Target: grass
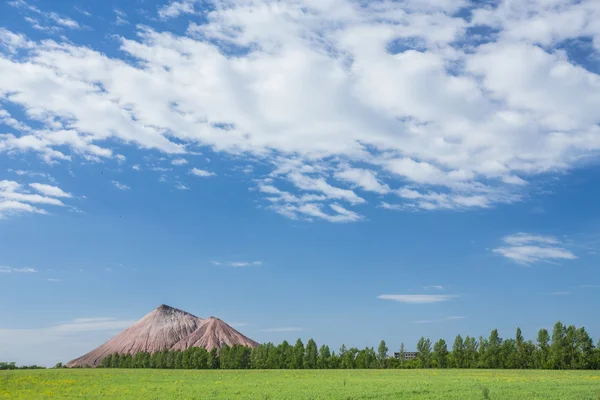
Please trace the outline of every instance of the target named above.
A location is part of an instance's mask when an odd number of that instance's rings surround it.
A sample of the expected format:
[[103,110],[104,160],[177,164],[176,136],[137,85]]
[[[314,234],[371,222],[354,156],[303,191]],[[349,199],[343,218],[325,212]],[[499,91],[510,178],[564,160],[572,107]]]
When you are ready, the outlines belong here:
[[323,399],[421,399],[468,400],[561,399],[600,400],[600,371],[528,371],[506,370],[327,370],[323,371],[299,370],[202,371],[168,370],[63,369],[52,370],[0,371],[0,398],[19,399],[186,399],[242,399],[265,400],[298,399],[312,400]]

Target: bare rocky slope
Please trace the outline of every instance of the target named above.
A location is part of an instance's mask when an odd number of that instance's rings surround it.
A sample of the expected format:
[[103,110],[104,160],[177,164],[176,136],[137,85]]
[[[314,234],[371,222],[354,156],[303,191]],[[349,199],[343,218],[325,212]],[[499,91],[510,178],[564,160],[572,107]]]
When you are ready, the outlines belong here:
[[175,349],[182,350],[192,347],[203,347],[210,351],[213,347],[219,349],[225,345],[230,346],[236,344],[255,347],[259,344],[246,337],[219,319],[212,317],[204,320],[184,311],[164,305],[161,305],[131,326],[94,350],[66,364],[67,367],[73,367],[86,366],[95,367],[107,356],[111,354],[134,354],[140,352],[146,352],[153,353],[158,351]]
[[243,335],[218,318],[210,317],[203,321],[201,325],[196,330],[173,346],[173,350],[184,350],[190,347],[202,347],[208,350],[215,348],[219,349],[225,345],[230,346],[237,344],[256,348],[259,344],[251,339]]

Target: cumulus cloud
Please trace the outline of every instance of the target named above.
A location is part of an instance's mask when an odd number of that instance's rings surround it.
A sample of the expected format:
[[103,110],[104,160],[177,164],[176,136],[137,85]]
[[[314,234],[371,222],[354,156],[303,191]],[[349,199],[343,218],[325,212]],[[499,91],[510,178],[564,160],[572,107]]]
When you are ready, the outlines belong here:
[[179,158],[181,159],[176,159],[171,161],[171,164],[177,166],[185,165],[189,162],[185,159]]
[[383,184],[378,180],[375,172],[371,170],[358,168],[346,168],[335,173],[335,178],[349,182],[367,191],[370,191],[381,194],[387,194],[391,189],[385,184]]
[[378,296],[378,299],[389,300],[403,303],[412,304],[428,304],[448,301],[458,297],[459,296],[453,295],[440,295],[418,294],[387,294]]
[[215,176],[216,174],[212,172],[196,168],[193,168],[189,170],[190,174],[201,177],[206,177]]
[[506,246],[499,247],[493,250],[494,253],[501,255],[517,263],[525,265],[531,264],[537,262],[552,262],[558,260],[571,260],[579,258],[569,250],[564,247],[564,243],[555,237],[551,236],[538,235],[523,233],[517,233],[515,234],[506,236],[502,239]]
[[[470,210],[520,201],[537,175],[572,169],[597,156],[600,145],[600,76],[581,61],[600,52],[600,11],[595,0],[501,1],[494,7],[463,1],[356,2],[349,0],[316,1],[302,0],[213,1],[177,0],[154,10],[162,20],[203,12],[202,22],[180,19],[188,27],[184,34],[138,27],[138,38],[117,38],[122,57],[65,40],[33,40],[5,29],[0,32],[0,44],[6,51],[0,57],[0,96],[24,118],[7,115],[0,120],[11,129],[0,135],[0,153],[33,152],[49,163],[68,163],[79,157],[93,162],[118,157],[111,145],[117,142],[174,156],[192,153],[200,145],[217,153],[262,160],[278,172],[268,184],[282,193],[264,193],[270,209],[289,218],[349,222],[363,219],[354,208],[369,201],[368,195],[396,196],[381,203],[382,208],[401,210]],[[590,38],[592,45],[572,54],[561,50],[569,39]],[[41,11],[20,0],[12,2],[41,21]],[[76,28],[74,24],[49,16],[55,26]],[[465,6],[470,13],[455,12]],[[477,29],[492,34],[474,34]],[[206,170],[198,176],[211,176]]]
[[176,0],[178,1],[173,1],[159,8],[158,15],[163,19],[168,19],[175,18],[181,15],[186,14],[191,14],[195,12],[195,3],[200,2],[197,0]]
[[58,197],[68,198],[72,196],[58,187],[39,183],[33,183],[28,186],[43,194],[31,193],[26,187],[16,181],[6,180],[0,180],[0,219],[7,217],[11,215],[31,213],[36,214],[47,214],[46,206],[66,206]]

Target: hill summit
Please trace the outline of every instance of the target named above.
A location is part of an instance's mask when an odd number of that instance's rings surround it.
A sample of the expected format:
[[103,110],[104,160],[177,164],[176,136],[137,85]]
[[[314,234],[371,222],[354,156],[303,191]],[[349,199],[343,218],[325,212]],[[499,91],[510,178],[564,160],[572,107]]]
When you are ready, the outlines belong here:
[[92,351],[67,363],[66,367],[79,367],[87,366],[94,367],[100,364],[105,357],[111,354],[134,354],[140,352],[154,353],[164,350],[184,350],[191,347],[202,347],[208,350],[215,348],[219,349],[224,346],[241,345],[252,347],[257,347],[258,343],[246,337],[218,318],[211,317],[204,320],[187,312],[163,304],[123,331]]

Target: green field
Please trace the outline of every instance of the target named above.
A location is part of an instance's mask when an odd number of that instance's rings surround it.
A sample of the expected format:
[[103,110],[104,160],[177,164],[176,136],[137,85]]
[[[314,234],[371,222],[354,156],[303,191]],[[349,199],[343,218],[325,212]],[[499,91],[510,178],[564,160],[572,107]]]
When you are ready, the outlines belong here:
[[440,399],[448,400],[485,399],[561,399],[600,400],[600,371],[542,371],[520,370],[286,370],[200,371],[194,370],[88,369],[62,370],[0,371],[0,398],[31,399],[265,399]]

